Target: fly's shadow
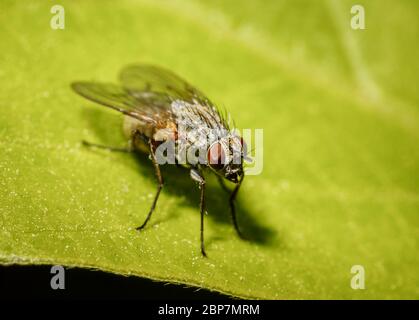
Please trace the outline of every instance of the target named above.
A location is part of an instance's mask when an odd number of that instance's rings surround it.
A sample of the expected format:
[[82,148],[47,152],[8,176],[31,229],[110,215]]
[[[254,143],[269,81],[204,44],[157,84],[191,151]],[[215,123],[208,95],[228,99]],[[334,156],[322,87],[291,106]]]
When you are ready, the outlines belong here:
[[[165,180],[165,184],[162,192],[175,195],[184,199],[186,204],[197,209],[197,213],[199,213],[199,191],[195,183],[190,177],[187,169],[174,165],[161,165],[161,173]],[[249,241],[264,245],[270,245],[277,241],[275,230],[257,220],[256,213],[251,212],[248,205],[244,205],[243,200],[245,197],[245,190],[240,190],[236,205],[236,209],[238,216],[238,223],[244,236]],[[103,144],[113,146],[119,146],[123,147],[123,142],[114,131],[120,132],[122,127],[121,119],[101,110],[90,108],[82,108],[83,117],[87,120],[89,127],[93,130],[99,141],[94,141]],[[233,232],[233,225],[230,217],[228,200],[229,196],[216,181],[214,176],[207,182],[206,206],[209,218],[214,220],[219,223],[231,225]],[[127,157],[134,156],[138,165],[138,173],[157,183],[152,164],[146,153],[134,152],[131,154],[127,154]],[[221,240],[232,235],[223,235],[213,236],[207,240],[208,243]],[[147,212],[140,212],[138,221],[133,221],[133,226],[140,221]],[[155,221],[161,221],[158,217],[158,209],[159,205],[157,204],[156,214],[153,219]],[[207,179],[210,175],[208,171],[207,175]],[[113,130],[110,130],[110,123]],[[85,152],[90,152],[87,148]],[[154,189],[149,191],[154,193]]]

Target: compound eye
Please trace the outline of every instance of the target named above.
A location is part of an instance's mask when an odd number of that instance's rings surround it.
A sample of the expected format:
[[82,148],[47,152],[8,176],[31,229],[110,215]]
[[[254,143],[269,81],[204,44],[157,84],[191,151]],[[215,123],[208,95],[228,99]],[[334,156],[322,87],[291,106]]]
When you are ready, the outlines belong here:
[[209,165],[215,169],[220,169],[224,167],[226,163],[226,154],[223,145],[219,142],[214,142],[210,147],[207,154],[208,161]]

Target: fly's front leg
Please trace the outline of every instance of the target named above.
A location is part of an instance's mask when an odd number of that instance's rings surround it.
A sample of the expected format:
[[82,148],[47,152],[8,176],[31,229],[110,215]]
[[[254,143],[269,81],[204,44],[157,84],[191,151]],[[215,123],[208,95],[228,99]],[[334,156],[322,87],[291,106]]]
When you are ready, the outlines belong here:
[[152,214],[154,210],[161,191],[163,187],[164,182],[161,173],[159,165],[156,159],[154,148],[151,140],[148,141],[148,142],[150,150],[150,154],[151,158],[155,171],[156,177],[158,181],[158,186],[156,194],[153,203],[147,216],[145,220],[142,225],[135,229],[140,230],[144,228],[151,217]]
[[193,168],[192,168],[190,172],[190,176],[194,181],[198,182],[200,190],[201,190],[200,201],[200,213],[201,217],[200,230],[200,234],[201,252],[204,257],[207,257],[205,250],[204,241],[204,226],[205,204],[205,185],[206,183],[201,171],[197,169]]
[[[231,218],[235,229],[238,235],[241,239],[245,239],[238,226],[236,215],[235,204],[235,200],[240,187],[244,176],[243,176],[235,187],[233,191],[231,192],[229,200]],[[230,193],[230,191],[221,177],[217,176],[219,182],[223,189],[229,193]]]
[[230,194],[230,190],[225,183],[223,178],[221,176],[217,175],[216,176],[217,178],[219,183],[223,190]]

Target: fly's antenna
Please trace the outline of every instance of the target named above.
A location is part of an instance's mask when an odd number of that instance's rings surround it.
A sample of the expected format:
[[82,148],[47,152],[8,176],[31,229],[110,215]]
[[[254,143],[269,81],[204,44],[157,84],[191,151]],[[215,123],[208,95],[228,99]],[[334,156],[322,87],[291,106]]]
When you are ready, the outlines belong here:
[[256,149],[256,147],[254,147],[249,151],[247,151],[246,156],[248,156],[248,155],[253,153]]
[[249,150],[248,150],[246,146],[246,148],[242,148],[242,157],[246,160],[250,162],[252,162],[253,159],[252,158],[251,154],[253,154],[256,149],[256,146],[255,146]]
[[251,155],[255,150],[256,147],[252,148],[249,152],[247,149],[245,155],[243,152],[243,159],[250,163],[254,162],[253,161],[253,157],[252,159]]

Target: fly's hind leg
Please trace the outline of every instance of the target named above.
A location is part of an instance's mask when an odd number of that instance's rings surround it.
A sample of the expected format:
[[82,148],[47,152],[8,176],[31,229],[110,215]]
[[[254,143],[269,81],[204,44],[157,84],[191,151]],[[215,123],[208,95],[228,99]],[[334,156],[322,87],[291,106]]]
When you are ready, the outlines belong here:
[[136,228],[138,230],[142,230],[150,219],[152,214],[153,213],[161,191],[163,187],[164,182],[161,173],[159,165],[156,159],[154,148],[151,140],[148,141],[149,146],[151,159],[155,170],[156,177],[158,181],[158,186],[157,191],[155,195],[153,203],[147,216],[145,220],[142,225]]
[[124,152],[129,153],[133,151],[132,144],[132,140],[130,140],[129,145],[128,147],[120,147],[108,146],[100,144],[93,143],[83,140],[82,139],[82,144],[87,147],[91,147],[103,149],[111,151],[122,152]]

